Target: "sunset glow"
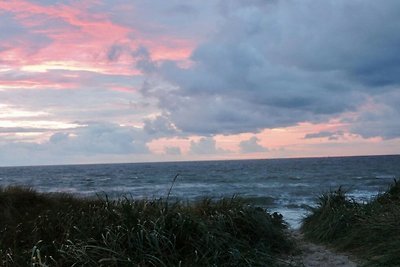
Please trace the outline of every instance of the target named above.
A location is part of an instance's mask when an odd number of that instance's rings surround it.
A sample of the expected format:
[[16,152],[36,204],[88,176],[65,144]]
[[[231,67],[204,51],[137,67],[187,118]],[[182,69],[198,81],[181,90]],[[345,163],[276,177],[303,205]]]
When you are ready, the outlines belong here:
[[[152,1],[144,3],[137,1],[24,1],[0,1],[0,165],[31,165],[27,161],[9,160],[7,156],[14,151],[26,154],[25,160],[40,154],[41,161],[33,164],[61,164],[65,162],[63,153],[76,154],[76,159],[69,157],[68,162],[116,162],[299,157],[386,154],[398,154],[400,150],[400,67],[398,28],[398,17],[391,13],[391,3],[379,5],[371,1],[349,4],[345,1],[304,4],[281,1],[243,3],[239,1],[217,2]],[[359,10],[358,16],[344,18],[340,15],[354,9]],[[103,148],[117,143],[119,148],[107,154]],[[383,19],[376,14],[387,14]]]

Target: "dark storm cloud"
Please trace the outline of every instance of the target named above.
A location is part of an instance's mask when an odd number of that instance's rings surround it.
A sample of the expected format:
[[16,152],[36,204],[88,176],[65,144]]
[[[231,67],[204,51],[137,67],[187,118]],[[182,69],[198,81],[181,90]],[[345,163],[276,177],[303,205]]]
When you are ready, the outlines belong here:
[[185,132],[205,135],[223,133],[255,132],[261,129],[294,125],[300,122],[323,122],[349,111],[357,111],[366,100],[375,100],[382,93],[397,90],[400,83],[400,55],[397,50],[400,45],[400,17],[396,14],[400,7],[400,2],[396,1],[338,1],[233,1],[221,6],[222,21],[214,36],[194,49],[191,59],[193,63],[190,67],[181,67],[175,62],[163,62],[157,72],[175,88],[161,91],[153,88],[159,100],[159,107],[167,113],[176,127]]
[[[340,70],[356,81],[372,87],[400,82],[399,74],[400,56],[397,51],[400,41],[400,35],[396,33],[400,30],[400,21],[396,12],[400,7],[400,1],[387,1],[383,3],[375,1],[313,1],[311,6],[307,7],[307,4],[300,3],[284,5],[288,11],[290,27],[280,42],[281,47],[286,47],[286,49],[275,48],[275,51],[282,57],[300,67],[316,71]],[[290,45],[291,41],[296,46]]]

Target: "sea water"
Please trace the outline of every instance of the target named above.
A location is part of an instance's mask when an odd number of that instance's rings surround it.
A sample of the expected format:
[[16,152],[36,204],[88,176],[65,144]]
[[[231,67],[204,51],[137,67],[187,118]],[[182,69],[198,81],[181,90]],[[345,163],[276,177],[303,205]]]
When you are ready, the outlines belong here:
[[205,197],[216,199],[223,197],[239,196],[248,199],[252,204],[265,208],[269,211],[282,213],[285,220],[294,228],[299,227],[301,220],[307,213],[309,207],[315,205],[317,197],[322,193],[342,187],[352,197],[359,201],[366,201],[380,192],[385,191],[393,179],[400,178],[400,156],[365,156],[361,157],[340,157],[318,158],[251,160],[151,163],[45,166],[23,167],[0,167],[0,185],[4,186],[13,185],[22,185],[31,187],[42,192],[67,192],[82,196],[92,196],[106,194],[110,197],[126,196],[136,198],[166,198],[174,177],[179,173],[170,195],[170,199],[176,199],[186,201],[195,201]]

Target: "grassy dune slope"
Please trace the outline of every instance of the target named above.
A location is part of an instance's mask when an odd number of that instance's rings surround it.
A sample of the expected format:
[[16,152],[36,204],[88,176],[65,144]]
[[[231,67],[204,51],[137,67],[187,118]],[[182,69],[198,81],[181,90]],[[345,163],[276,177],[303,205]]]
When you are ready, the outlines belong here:
[[123,198],[119,200],[97,199],[83,199],[64,194],[41,194],[29,189],[18,187],[0,188],[0,266],[169,266],[273,266],[277,256],[290,252],[293,248],[293,244],[287,236],[284,223],[278,214],[270,215],[262,209],[246,205],[242,200],[236,198],[213,201],[207,199],[194,204],[177,203],[168,205],[162,200],[134,200]]
[[329,244],[341,250],[350,252],[365,260],[367,266],[400,266],[400,183],[396,181],[385,193],[379,195],[368,203],[360,204],[349,198],[345,194],[341,189],[320,196],[318,205],[307,218],[305,218],[302,226],[302,230],[307,238],[313,241]]

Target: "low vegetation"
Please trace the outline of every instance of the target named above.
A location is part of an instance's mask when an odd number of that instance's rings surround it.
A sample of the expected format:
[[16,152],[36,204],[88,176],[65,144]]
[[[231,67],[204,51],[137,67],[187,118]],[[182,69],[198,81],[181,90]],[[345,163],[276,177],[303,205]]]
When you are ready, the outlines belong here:
[[235,198],[212,201],[208,199],[192,204],[179,202],[171,203],[161,200],[134,200],[127,198],[111,200],[104,196],[94,199],[84,199],[65,194],[43,194],[27,188],[17,187],[0,188],[0,266],[168,266],[273,266],[277,264],[276,258],[293,250],[293,245],[285,230],[286,226],[280,215],[267,213],[263,209],[247,205],[243,200]]
[[312,209],[311,214],[303,220],[302,230],[307,238],[311,240],[328,244],[340,250],[347,251],[352,253],[365,260],[365,266],[400,266],[400,183],[395,181],[386,192],[379,195],[367,203],[358,203],[354,200],[346,196],[345,192],[340,188],[336,191],[322,195],[319,199],[317,207]]

